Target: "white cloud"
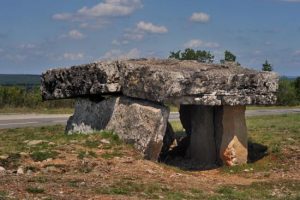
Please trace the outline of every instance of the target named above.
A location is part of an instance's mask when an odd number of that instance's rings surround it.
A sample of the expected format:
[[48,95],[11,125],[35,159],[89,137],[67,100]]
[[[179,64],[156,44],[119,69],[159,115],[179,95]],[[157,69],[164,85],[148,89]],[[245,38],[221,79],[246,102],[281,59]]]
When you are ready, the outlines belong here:
[[193,39],[189,41],[184,44],[184,47],[187,48],[218,48],[220,45],[218,43],[214,42],[206,42],[199,39]]
[[84,39],[86,36],[82,33],[79,31],[75,29],[71,30],[66,34],[61,35],[60,38],[67,38],[77,40]]
[[208,14],[201,12],[197,12],[199,13],[193,13],[191,17],[190,18],[191,21],[195,22],[206,23],[210,20],[210,16]]
[[63,59],[73,61],[81,60],[85,57],[83,53],[64,53],[63,55]]
[[68,36],[72,39],[81,39],[85,38],[85,34],[84,36],[80,31],[74,29],[74,30],[69,31]]
[[149,34],[164,34],[168,32],[168,30],[165,26],[157,25],[152,24],[154,23],[141,21],[137,23],[135,28],[131,28],[125,29],[125,33],[123,35],[123,40],[127,41],[127,43],[130,41],[138,41],[143,40],[146,35]]
[[22,44],[18,46],[18,49],[28,49],[26,50],[30,49],[34,49],[37,48],[36,45],[32,44],[28,43],[30,44]]
[[124,52],[119,49],[114,49],[109,51],[105,53],[103,57],[100,58],[106,60],[121,59],[123,60],[126,59],[139,58],[140,56],[140,51],[136,48],[134,48],[127,52]]
[[68,13],[57,13],[59,14],[54,14],[52,17],[53,19],[58,20],[68,20],[72,18],[72,14]]
[[139,41],[145,38],[144,37],[145,34],[137,31],[129,31],[126,33],[124,33],[123,37],[127,40]]
[[109,24],[110,22],[107,20],[100,18],[102,19],[92,20],[88,20],[83,22],[79,24],[79,27],[83,29],[97,29],[102,28]]
[[140,0],[104,0],[104,1],[90,8],[86,7],[81,8],[77,13],[80,15],[88,17],[110,17],[123,16],[127,16],[131,14],[137,9],[141,8],[142,4]]
[[77,12],[73,13],[58,13],[53,15],[52,18],[56,20],[62,20],[81,21],[86,21],[87,19],[100,18],[107,17],[105,18],[112,17],[119,17],[131,15],[134,11],[140,8],[142,8],[142,5],[141,0],[104,0],[103,2],[99,3],[96,5],[89,8],[89,7],[85,6],[78,10]]
[[296,50],[293,54],[293,56],[300,56],[300,50]]
[[127,40],[123,40],[121,41],[117,40],[113,40],[112,43],[114,45],[120,46],[121,45],[125,45],[129,43],[129,41]]
[[150,22],[148,22],[140,21],[137,25],[137,29],[141,31],[152,33],[163,34],[163,33],[167,33],[168,31],[168,30],[165,26],[161,26],[155,25]]

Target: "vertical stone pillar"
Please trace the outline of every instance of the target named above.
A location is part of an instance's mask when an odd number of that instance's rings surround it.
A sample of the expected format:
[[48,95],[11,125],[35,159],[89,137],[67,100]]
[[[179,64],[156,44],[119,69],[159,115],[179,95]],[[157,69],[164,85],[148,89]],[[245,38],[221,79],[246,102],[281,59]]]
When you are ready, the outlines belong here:
[[216,146],[214,134],[214,108],[210,106],[200,106],[194,105],[190,112],[191,116],[191,136],[189,152],[189,156],[198,163],[199,163],[199,167],[204,168],[209,168],[215,166],[217,157],[216,152]]
[[180,120],[182,125],[186,132],[187,136],[190,136],[191,134],[191,113],[192,113],[195,106],[196,105],[180,105],[179,113],[180,115]]
[[247,130],[245,117],[245,113],[246,107],[244,106],[223,106],[215,108],[215,119],[214,117],[215,125],[215,135],[217,147],[217,151],[223,164],[230,166],[247,163],[247,157],[248,153],[247,148]]

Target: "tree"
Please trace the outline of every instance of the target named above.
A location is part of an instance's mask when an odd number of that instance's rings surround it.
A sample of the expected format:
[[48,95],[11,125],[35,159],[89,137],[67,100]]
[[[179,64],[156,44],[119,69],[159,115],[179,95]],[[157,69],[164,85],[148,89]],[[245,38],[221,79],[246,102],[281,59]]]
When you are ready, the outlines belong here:
[[214,61],[214,57],[209,51],[201,50],[203,51],[199,50],[195,51],[194,49],[188,48],[181,52],[180,50],[176,52],[170,52],[170,54],[169,58],[174,58],[180,60],[196,60],[203,63],[211,63]]
[[236,60],[236,56],[232,53],[230,51],[226,50],[224,53],[224,60],[230,62],[235,62]]
[[266,60],[264,64],[262,66],[262,70],[265,71],[272,71],[273,69],[271,64]]
[[277,98],[278,98],[277,102],[281,105],[287,105],[291,106],[299,104],[299,102],[297,99],[297,92],[295,87],[293,81],[286,79],[282,79],[280,80],[279,81],[279,88],[277,92]]
[[181,51],[180,50],[176,52],[170,52],[170,54],[169,58],[181,59],[180,58],[180,53]]
[[300,76],[298,77],[297,77],[294,83],[294,88],[295,86],[298,101],[300,102]]

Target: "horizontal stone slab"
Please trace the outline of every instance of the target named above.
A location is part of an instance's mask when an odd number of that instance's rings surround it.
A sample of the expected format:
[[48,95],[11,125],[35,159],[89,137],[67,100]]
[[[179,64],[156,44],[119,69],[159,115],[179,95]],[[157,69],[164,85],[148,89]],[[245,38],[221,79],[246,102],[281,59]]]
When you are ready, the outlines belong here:
[[51,69],[42,74],[41,79],[41,91],[43,100],[62,99],[66,98],[70,98],[93,95],[103,94],[107,94],[116,93],[121,91],[120,79],[120,75],[118,67],[116,62],[98,62],[88,64],[75,66],[68,68],[63,68]]
[[278,88],[278,76],[272,72],[260,72],[238,66],[234,63],[218,64],[212,64],[200,63],[196,61],[182,61],[171,59],[160,60],[158,59],[142,59],[138,60],[134,60],[107,62],[101,62],[78,66],[65,69],[58,69],[50,70],[42,75],[42,94],[44,100],[64,98],[71,98],[83,96],[121,93],[126,96],[163,103],[189,104],[208,105],[239,105],[262,104],[274,104],[276,101],[276,92]]

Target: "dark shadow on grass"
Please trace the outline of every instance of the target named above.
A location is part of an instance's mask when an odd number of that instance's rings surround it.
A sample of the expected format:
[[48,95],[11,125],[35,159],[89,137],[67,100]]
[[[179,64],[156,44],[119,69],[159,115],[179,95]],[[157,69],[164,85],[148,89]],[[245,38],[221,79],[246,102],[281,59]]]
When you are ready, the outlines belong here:
[[253,163],[263,158],[268,155],[268,147],[262,144],[256,143],[249,140],[248,143],[248,163]]
[[[215,169],[221,167],[221,165],[217,163],[217,160],[215,165],[205,166],[201,165],[201,163],[200,163],[187,157],[187,151],[189,147],[190,141],[190,137],[186,136],[185,136],[178,139],[177,138],[178,143],[176,147],[172,148],[168,153],[164,160],[160,161],[164,163],[171,166],[177,167],[182,170],[189,171],[199,171],[204,170]],[[268,155],[268,147],[262,144],[257,143],[250,141],[248,143],[248,163],[253,163],[263,158]]]

